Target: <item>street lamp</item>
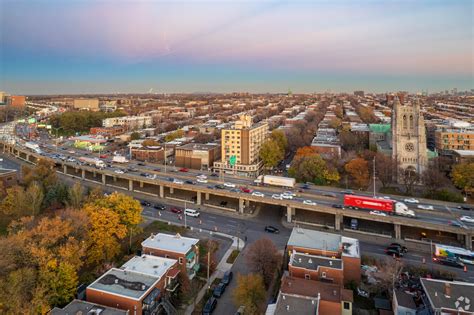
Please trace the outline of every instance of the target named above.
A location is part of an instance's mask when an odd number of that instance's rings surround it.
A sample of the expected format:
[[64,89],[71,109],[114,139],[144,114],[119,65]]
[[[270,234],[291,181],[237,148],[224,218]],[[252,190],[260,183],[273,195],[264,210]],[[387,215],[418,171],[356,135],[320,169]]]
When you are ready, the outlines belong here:
[[58,141],[59,137],[58,134],[59,130],[63,129],[62,130],[64,131],[63,127],[60,127],[56,128],[52,127],[53,131],[54,130],[56,134],[56,153],[58,150]]

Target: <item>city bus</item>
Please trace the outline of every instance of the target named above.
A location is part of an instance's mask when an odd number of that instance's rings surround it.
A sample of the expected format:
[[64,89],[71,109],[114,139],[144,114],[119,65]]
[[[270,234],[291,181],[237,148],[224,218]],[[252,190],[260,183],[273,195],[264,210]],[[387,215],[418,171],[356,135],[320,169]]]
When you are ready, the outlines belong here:
[[435,247],[435,256],[437,257],[441,257],[445,258],[447,257],[456,258],[460,261],[466,264],[469,264],[474,265],[474,252],[463,248],[445,245],[436,244]]

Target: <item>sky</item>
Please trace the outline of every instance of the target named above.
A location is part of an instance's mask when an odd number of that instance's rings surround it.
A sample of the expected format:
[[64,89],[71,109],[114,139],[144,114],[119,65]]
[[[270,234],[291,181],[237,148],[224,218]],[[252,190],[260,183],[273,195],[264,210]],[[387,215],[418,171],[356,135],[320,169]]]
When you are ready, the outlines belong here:
[[378,0],[315,0],[311,1],[229,0],[212,1],[184,0],[164,1],[154,0],[0,0],[0,90],[15,94],[130,93],[225,92],[286,92],[291,89],[294,93],[367,91],[378,92],[405,90],[413,92],[424,90],[431,92],[455,88],[462,90],[474,88],[474,14],[473,1],[402,0],[398,1]]

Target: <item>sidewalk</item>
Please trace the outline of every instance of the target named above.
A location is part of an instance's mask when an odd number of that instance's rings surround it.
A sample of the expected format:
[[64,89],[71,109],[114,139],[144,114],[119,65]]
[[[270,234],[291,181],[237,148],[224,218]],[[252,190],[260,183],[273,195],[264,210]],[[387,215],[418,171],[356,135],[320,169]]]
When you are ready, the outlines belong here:
[[[209,279],[209,284],[213,283],[215,279],[224,275],[224,273],[232,268],[233,264],[227,263],[228,258],[234,250],[238,248],[242,251],[245,246],[245,242],[241,239],[235,236],[219,232],[216,232],[204,229],[188,226],[191,231],[197,230],[200,232],[207,233],[211,235],[215,235],[231,239],[232,243],[221,259],[216,268],[216,269]],[[187,315],[191,315],[194,310],[195,305],[197,305],[205,295],[208,286],[204,286],[198,293],[195,302],[191,304],[186,308],[185,313]],[[151,220],[165,222],[167,223],[171,221],[148,216],[143,216],[146,218]],[[179,223],[171,222],[172,225],[180,226],[184,227],[184,224]]]

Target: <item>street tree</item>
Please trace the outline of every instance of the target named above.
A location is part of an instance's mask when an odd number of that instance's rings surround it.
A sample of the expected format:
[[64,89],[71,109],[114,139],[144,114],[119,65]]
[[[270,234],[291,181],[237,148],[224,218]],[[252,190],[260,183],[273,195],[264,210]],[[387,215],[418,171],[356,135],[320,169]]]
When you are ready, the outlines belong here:
[[268,287],[273,279],[276,271],[281,261],[280,257],[281,258],[275,245],[269,238],[263,238],[258,240],[251,244],[249,248],[246,256],[248,265],[252,271],[258,273],[256,274],[262,275],[265,286]]
[[406,169],[400,168],[399,171],[401,181],[405,188],[405,193],[409,195],[413,194],[413,188],[416,183],[420,181],[420,177],[418,173],[413,169],[408,168]]
[[440,172],[437,168],[433,167],[429,167],[423,172],[421,176],[421,180],[424,186],[427,190],[428,194],[432,195],[433,194],[442,189],[445,188],[448,183],[448,180],[446,176]]
[[130,140],[139,140],[141,136],[140,137],[140,133],[136,132],[132,132],[130,135]]
[[287,138],[285,134],[282,130],[276,129],[272,131],[271,134],[270,138],[276,142],[280,148],[284,155],[288,147],[288,142]]
[[294,159],[290,168],[289,171],[290,176],[294,177],[300,182],[311,182],[320,185],[330,184],[338,182],[340,178],[339,174],[336,169],[327,165],[326,161],[323,160],[321,156],[317,154],[307,156],[299,157]]
[[386,187],[390,185],[393,181],[394,170],[393,169],[394,164],[391,157],[382,153],[378,152],[377,152],[375,156],[375,167],[378,180],[381,182],[383,187]]
[[368,165],[367,161],[361,158],[356,158],[346,163],[345,168],[346,172],[354,179],[354,181],[358,188],[365,188],[368,186],[369,182],[369,176]]
[[7,189],[5,198],[1,201],[0,205],[0,209],[2,213],[8,216],[12,216],[14,218],[18,218],[25,215],[28,215],[28,202],[26,194],[24,188],[20,186],[14,186]]
[[263,277],[259,274],[251,274],[245,275],[237,274],[237,286],[233,292],[233,298],[236,305],[241,305],[245,306],[245,314],[253,315],[262,314],[264,310],[264,305],[266,298],[266,292],[264,284]]
[[451,174],[454,185],[459,188],[464,190],[465,192],[472,191],[474,187],[474,161],[469,163],[461,163],[453,166]]
[[270,139],[263,143],[260,149],[259,155],[264,164],[265,168],[270,169],[278,165],[280,162],[284,157],[284,152],[277,142],[274,140]]
[[30,215],[35,216],[40,213],[42,206],[44,195],[42,188],[37,182],[32,182],[28,187],[26,191],[26,197],[28,205],[28,207],[30,211]]

